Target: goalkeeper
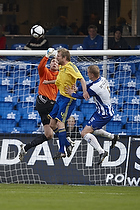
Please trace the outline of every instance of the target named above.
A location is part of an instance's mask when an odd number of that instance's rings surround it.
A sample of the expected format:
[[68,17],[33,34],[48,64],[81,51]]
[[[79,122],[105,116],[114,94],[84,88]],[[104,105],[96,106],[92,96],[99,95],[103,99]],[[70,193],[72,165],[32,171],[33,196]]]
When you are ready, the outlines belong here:
[[[84,128],[81,133],[81,136],[93,147],[99,152],[100,158],[98,164],[101,164],[104,159],[108,154],[108,152],[103,149],[100,145],[96,137],[94,136],[102,136],[108,138],[112,141],[111,150],[115,145],[117,140],[119,140],[119,135],[115,135],[108,132],[102,129],[102,127],[106,125],[112,118],[114,113],[113,108],[111,104],[110,94],[110,90],[108,82],[105,78],[100,76],[100,72],[99,67],[95,65],[92,65],[88,67],[87,71],[89,79],[93,82],[87,85],[87,90],[91,98],[93,96],[94,99],[96,104],[97,111],[94,112],[90,118],[87,124]],[[73,88],[67,87],[66,89],[66,93],[75,98],[77,98],[82,99],[83,97],[82,93],[76,91],[81,91],[81,89],[76,87],[76,86],[71,87]]]
[[54,84],[48,84],[47,88],[45,84],[44,85],[44,80],[53,81],[55,81],[58,74],[58,70],[59,66],[58,67],[58,62],[55,57],[52,58],[50,62],[50,69],[47,68],[46,65],[50,56],[54,54],[54,50],[53,48],[49,48],[47,51],[46,56],[43,57],[38,67],[38,71],[40,79],[40,81],[38,91],[38,95],[36,99],[36,108],[38,111],[41,118],[42,123],[44,128],[44,134],[38,136],[31,142],[25,145],[22,144],[21,146],[21,150],[19,154],[19,159],[22,161],[25,155],[29,149],[43,143],[43,142],[48,140],[52,138],[53,134],[53,132],[49,125],[50,121],[50,120],[47,115],[51,112],[55,103],[56,98],[58,91],[58,89],[56,85]]

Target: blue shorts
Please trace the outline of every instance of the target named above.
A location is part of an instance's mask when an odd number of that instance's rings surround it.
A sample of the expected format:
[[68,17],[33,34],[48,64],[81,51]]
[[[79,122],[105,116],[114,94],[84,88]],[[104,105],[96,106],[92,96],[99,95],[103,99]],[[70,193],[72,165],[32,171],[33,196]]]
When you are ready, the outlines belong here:
[[60,95],[57,100],[53,108],[53,109],[48,116],[51,118],[58,120],[64,123],[66,122],[66,121],[70,116],[76,105],[76,100],[68,98],[69,97],[65,97],[61,95]]
[[91,117],[87,124],[87,126],[92,126],[93,130],[95,130],[100,129],[104,126],[111,120],[113,116],[108,116],[104,117],[99,115],[98,112],[95,112]]

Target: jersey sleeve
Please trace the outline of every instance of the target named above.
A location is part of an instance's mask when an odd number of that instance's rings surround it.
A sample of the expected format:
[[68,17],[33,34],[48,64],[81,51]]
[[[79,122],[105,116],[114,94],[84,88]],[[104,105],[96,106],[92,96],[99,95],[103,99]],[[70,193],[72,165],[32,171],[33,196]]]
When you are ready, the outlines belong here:
[[40,62],[38,66],[38,70],[40,77],[43,76],[45,67],[48,60],[48,58],[44,56]]
[[[75,93],[71,93],[73,94],[71,96],[78,99],[84,99],[83,94],[83,92],[79,92]],[[89,88],[88,89],[87,91],[90,97],[97,95],[96,94],[94,91]]]
[[70,62],[68,72],[69,70],[69,74],[73,75],[71,76],[74,77],[76,79],[82,79],[83,77],[79,70],[74,64]]

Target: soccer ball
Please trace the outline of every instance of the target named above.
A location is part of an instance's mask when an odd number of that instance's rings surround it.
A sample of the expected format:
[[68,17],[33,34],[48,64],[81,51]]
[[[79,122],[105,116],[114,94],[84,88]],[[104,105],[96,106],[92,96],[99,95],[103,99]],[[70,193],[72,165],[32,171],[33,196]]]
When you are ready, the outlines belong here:
[[44,35],[44,31],[45,32],[42,26],[38,25],[34,25],[31,29],[31,34],[34,38],[38,38]]

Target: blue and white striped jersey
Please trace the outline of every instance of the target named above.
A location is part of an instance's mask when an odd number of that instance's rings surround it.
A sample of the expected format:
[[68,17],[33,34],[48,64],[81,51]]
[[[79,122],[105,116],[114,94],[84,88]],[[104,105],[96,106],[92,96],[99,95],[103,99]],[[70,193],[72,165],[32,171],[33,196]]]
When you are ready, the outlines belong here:
[[[111,106],[110,90],[108,81],[103,77],[100,77],[100,78],[93,82],[87,85],[87,90],[91,98],[92,96],[94,100],[95,101],[98,114],[103,117],[112,116],[113,116],[114,112],[112,105]],[[73,93],[72,96],[73,97],[81,99],[83,98],[83,93],[80,93],[76,92],[78,93]]]

